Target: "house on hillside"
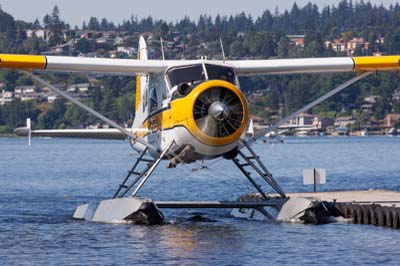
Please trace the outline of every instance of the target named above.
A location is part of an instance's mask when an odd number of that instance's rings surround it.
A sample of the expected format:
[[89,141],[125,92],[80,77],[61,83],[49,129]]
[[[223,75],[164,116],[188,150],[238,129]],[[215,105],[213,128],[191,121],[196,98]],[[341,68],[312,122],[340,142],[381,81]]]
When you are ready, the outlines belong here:
[[21,95],[26,94],[31,94],[36,92],[36,86],[32,85],[27,85],[29,86],[19,86],[15,87],[14,92],[16,98],[20,98]]
[[292,45],[302,47],[300,48],[304,48],[304,43],[305,35],[287,35],[287,37],[290,41]]
[[400,89],[396,89],[394,93],[392,95],[392,100],[395,101],[399,101],[400,99]]
[[369,43],[362,38],[353,38],[352,40],[346,41],[342,38],[340,39],[335,39],[331,41],[326,41],[325,43],[325,47],[329,49],[331,49],[336,52],[340,52],[344,53],[349,56],[352,56],[357,47],[360,47],[363,53],[367,51],[369,47]]
[[80,83],[78,84],[73,84],[67,87],[67,92],[71,92],[84,93],[88,93],[89,91],[89,87],[90,87],[89,83]]
[[400,124],[400,114],[387,114],[383,120],[383,127],[387,129],[393,128],[394,127],[398,127]]
[[25,31],[27,38],[33,38],[33,36],[37,36],[36,37],[41,39],[45,41],[48,41],[50,35],[50,31],[46,29],[36,29],[38,30],[33,29],[29,29]]
[[363,100],[363,104],[361,106],[362,111],[367,112],[373,112],[375,109],[378,97],[378,96],[371,95],[366,97]]
[[118,46],[123,45],[124,39],[122,37],[118,36],[116,37],[115,37],[113,41],[115,46]]
[[13,100],[13,93],[11,92],[7,92],[9,91],[2,90],[2,93],[0,99],[0,105],[4,105],[5,103],[12,102]]

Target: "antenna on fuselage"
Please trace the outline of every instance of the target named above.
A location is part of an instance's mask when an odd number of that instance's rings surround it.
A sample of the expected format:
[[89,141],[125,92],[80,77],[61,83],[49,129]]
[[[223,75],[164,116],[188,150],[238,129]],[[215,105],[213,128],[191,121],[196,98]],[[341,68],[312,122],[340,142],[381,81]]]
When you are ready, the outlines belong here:
[[225,55],[222,39],[222,37],[220,37],[220,42],[222,53],[224,63],[225,61],[226,57],[225,59]]
[[165,58],[163,44],[163,40],[161,36],[160,38],[161,49],[162,55],[162,59],[164,62]]

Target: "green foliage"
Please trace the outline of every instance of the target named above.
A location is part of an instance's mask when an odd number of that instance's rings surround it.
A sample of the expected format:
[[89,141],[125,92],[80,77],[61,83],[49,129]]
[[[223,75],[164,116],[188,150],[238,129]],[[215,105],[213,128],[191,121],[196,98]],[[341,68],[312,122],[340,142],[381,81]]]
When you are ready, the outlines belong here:
[[59,128],[60,126],[64,121],[64,115],[66,111],[65,100],[61,99],[56,99],[51,108],[45,113],[41,113],[38,118],[38,128],[48,128],[50,129],[55,128]]
[[14,19],[12,16],[2,10],[0,6],[0,33],[1,33],[5,34],[8,38],[12,38],[15,37],[16,33],[16,27]]
[[[326,6],[319,11],[316,5],[310,3],[302,7],[295,4],[290,10],[282,12],[265,10],[260,17],[254,19],[244,13],[228,16],[217,15],[214,19],[208,15],[202,15],[196,22],[187,16],[174,23],[170,23],[150,17],[139,19],[133,16],[117,25],[103,18],[90,17],[83,26],[84,30],[115,31],[114,35],[127,34],[123,45],[130,47],[137,47],[139,32],[151,32],[154,41],[161,37],[166,41],[186,46],[180,50],[166,49],[165,54],[168,59],[193,59],[205,55],[221,59],[220,37],[222,37],[226,56],[232,59],[257,59],[340,56],[346,55],[325,48],[324,41],[343,37],[344,41],[356,37],[361,37],[369,41],[368,51],[357,47],[353,55],[370,55],[375,52],[391,54],[400,54],[400,4],[389,7],[375,6],[363,1],[358,2],[343,0],[336,6]],[[325,93],[352,76],[351,74],[329,75],[262,76],[240,77],[241,89],[247,93],[261,89],[265,94],[250,107],[255,114],[273,119],[283,107],[284,114],[293,111]],[[331,117],[356,113],[362,124],[369,117],[381,118],[389,112],[400,112],[400,103],[390,100],[394,90],[400,87],[398,75],[393,74],[378,74],[354,85],[316,107],[311,111]],[[58,44],[64,43],[63,31],[70,26],[61,20],[59,10],[56,5],[50,14],[44,17],[42,25],[37,21],[32,23],[21,21],[16,22],[11,16],[0,9],[0,52],[39,54]],[[39,103],[17,102],[0,106],[0,125],[8,130],[25,123],[25,119],[30,116],[38,128],[81,127],[98,121],[70,104],[57,100],[52,106],[38,109]],[[90,89],[90,98],[84,102],[120,123],[130,120],[134,106],[135,81],[133,77],[104,77],[98,85]],[[98,46],[93,37],[78,39],[73,54],[96,52],[107,57],[112,46]],[[13,91],[16,86],[32,84],[31,80],[14,71],[0,71],[0,82],[5,82],[5,91]],[[86,75],[61,75],[43,74],[42,76],[52,83],[66,85],[89,82]],[[379,95],[374,112],[369,115],[359,111],[364,98],[369,95]],[[38,29],[42,27],[50,30],[50,40],[47,42],[34,36],[27,39],[25,29]],[[304,47],[294,45],[287,36],[291,34],[305,34]],[[155,52],[150,55],[160,59],[160,43],[154,42],[148,47]],[[384,36],[384,43],[374,42]]]
[[43,20],[44,27],[49,29],[50,31],[49,46],[54,46],[63,43],[63,37],[62,30],[68,28],[68,27],[60,18],[60,13],[58,8],[56,4],[54,7],[51,15],[46,15]]

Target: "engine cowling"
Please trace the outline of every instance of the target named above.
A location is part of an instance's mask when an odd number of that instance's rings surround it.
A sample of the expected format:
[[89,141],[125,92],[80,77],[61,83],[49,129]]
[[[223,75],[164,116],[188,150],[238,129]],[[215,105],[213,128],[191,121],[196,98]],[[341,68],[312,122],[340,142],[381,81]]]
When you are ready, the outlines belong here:
[[192,114],[188,120],[189,130],[197,139],[206,144],[220,146],[227,145],[239,139],[245,132],[249,119],[247,103],[243,94],[234,84],[221,80],[209,80],[197,85],[189,94],[186,98],[190,99],[188,103]]

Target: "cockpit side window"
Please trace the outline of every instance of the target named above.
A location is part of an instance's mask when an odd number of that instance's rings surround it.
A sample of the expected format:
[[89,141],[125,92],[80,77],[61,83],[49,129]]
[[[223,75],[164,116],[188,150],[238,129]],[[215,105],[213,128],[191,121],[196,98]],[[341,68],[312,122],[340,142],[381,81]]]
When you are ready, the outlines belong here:
[[213,65],[209,64],[205,64],[209,80],[217,79],[220,80],[224,80],[233,84],[235,84],[235,76],[234,71],[232,68],[223,66]]
[[150,90],[150,101],[149,108],[150,108],[149,112],[151,113],[155,111],[157,111],[158,107],[157,98],[157,91],[155,87],[152,87]]
[[167,74],[172,87],[184,83],[190,83],[190,84],[205,80],[206,78],[203,68],[201,64],[196,65],[188,66],[170,69]]

